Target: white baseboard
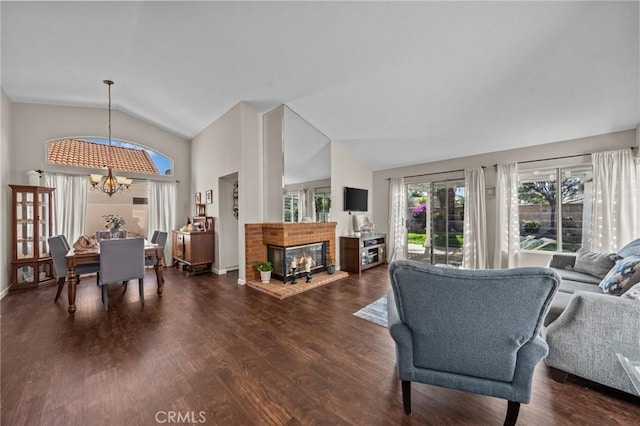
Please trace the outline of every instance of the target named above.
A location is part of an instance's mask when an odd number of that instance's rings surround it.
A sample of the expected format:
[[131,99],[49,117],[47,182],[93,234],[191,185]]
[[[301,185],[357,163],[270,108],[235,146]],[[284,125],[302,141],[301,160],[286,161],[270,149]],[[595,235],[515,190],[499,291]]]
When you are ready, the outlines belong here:
[[0,300],[5,297],[8,293],[9,291],[9,287],[11,286],[9,286],[3,290],[0,294]]
[[237,281],[238,284],[241,285],[245,285],[246,283],[247,282],[243,279],[239,278]]
[[218,269],[216,268],[212,268],[212,272],[217,275],[223,275],[227,274],[227,269],[222,268]]

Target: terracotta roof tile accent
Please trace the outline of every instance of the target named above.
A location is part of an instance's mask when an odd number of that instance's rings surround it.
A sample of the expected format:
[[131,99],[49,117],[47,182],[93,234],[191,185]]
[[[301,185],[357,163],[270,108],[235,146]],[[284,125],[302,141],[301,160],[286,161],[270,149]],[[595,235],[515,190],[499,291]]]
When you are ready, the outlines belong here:
[[105,145],[93,142],[74,139],[57,140],[49,144],[48,151],[48,159],[50,163],[70,165],[91,168],[100,168],[105,167],[108,163],[115,170],[119,171],[159,175],[159,172],[147,151],[136,149]]

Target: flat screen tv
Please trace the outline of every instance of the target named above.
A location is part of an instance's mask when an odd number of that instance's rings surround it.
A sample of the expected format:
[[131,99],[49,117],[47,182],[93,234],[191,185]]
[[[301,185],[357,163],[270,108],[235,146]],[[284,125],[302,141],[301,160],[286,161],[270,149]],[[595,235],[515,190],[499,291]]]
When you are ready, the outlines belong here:
[[368,211],[368,190],[364,189],[360,189],[347,187],[344,187],[344,211]]

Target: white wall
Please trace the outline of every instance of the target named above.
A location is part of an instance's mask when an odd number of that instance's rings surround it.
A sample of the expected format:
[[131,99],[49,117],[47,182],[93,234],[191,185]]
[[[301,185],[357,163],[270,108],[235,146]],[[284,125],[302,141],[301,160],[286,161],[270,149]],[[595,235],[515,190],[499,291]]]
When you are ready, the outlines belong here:
[[191,142],[191,162],[192,166],[190,198],[190,216],[195,215],[195,192],[201,192],[204,198],[205,190],[213,189],[213,203],[206,205],[206,214],[216,218],[216,233],[214,270],[222,271],[225,265],[221,265],[221,258],[226,263],[233,263],[238,264],[238,251],[232,249],[238,245],[235,241],[231,244],[220,240],[220,224],[219,220],[220,212],[221,191],[219,178],[239,172],[240,168],[241,110],[240,103],[236,105],[198,134]]
[[1,102],[0,107],[0,213],[0,260],[1,264],[0,271],[0,299],[8,292],[11,279],[10,274],[10,265],[12,249],[10,224],[11,222],[11,192],[9,186],[10,180],[12,141],[12,115],[13,105],[5,93],[4,90],[0,89]]
[[257,223],[264,222],[264,189],[262,183],[264,172],[264,157],[262,131],[262,116],[246,104],[242,103],[241,144],[241,156],[242,160],[239,177],[239,275],[238,284],[245,284],[246,280],[245,267],[245,248],[244,225],[248,223]]
[[336,142],[331,141],[331,210],[330,221],[337,221],[336,230],[336,246],[337,264],[340,265],[340,257],[339,236],[350,235],[353,231],[352,215],[344,211],[344,186],[369,190],[368,199],[369,214],[373,213],[373,221],[377,224],[378,220],[372,207],[375,202],[373,195],[373,172],[356,159],[354,158]]
[[[590,153],[595,152],[613,150],[637,146],[635,129],[625,131],[545,144],[523,148],[503,151],[399,168],[377,171],[373,173],[373,214],[376,225],[376,230],[387,233],[389,228],[389,208],[388,199],[389,183],[388,178],[397,177],[404,177],[434,173],[444,173],[440,176],[434,175],[424,178],[431,179],[446,176],[445,172],[474,167],[485,166],[485,181],[487,187],[495,187],[496,175],[493,165],[500,163],[518,162],[520,169],[539,167],[565,166],[579,164],[590,163]],[[486,199],[489,263],[492,264],[493,255],[496,213],[495,198]],[[521,257],[521,266],[542,266],[548,263],[550,254],[524,252]],[[554,160],[523,163],[535,160],[576,155],[579,157]]]
[[[263,175],[262,116],[241,101],[196,136],[192,141],[192,194],[196,192],[204,192],[209,189],[213,189],[213,204],[207,205],[207,215],[220,218],[220,200],[221,192],[219,185],[222,177],[236,173],[238,174],[239,210],[237,240],[225,240],[220,237],[233,238],[226,232],[220,232],[221,221],[216,220],[216,260],[214,268],[222,272],[228,264],[238,265],[239,273],[239,283],[243,284],[245,280],[244,231],[244,223],[263,222]],[[191,194],[191,204],[195,197]],[[226,264],[221,265],[221,258]]]
[[284,182],[283,178],[284,174],[284,104],[263,115],[263,141],[264,163],[264,176],[263,187],[265,196],[264,203],[264,217],[266,222],[283,222],[283,208],[282,195]]

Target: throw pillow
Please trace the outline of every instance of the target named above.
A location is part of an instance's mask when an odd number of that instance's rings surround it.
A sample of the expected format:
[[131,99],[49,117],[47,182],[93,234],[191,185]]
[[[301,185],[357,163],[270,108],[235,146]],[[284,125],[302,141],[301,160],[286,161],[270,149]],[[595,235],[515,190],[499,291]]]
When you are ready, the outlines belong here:
[[629,256],[618,261],[601,282],[599,285],[602,289],[604,293],[615,295],[620,295],[630,288],[640,280],[640,256]]
[[616,261],[621,258],[615,253],[601,253],[589,251],[582,248],[577,251],[574,267],[575,271],[584,273],[603,279],[614,265]]
[[640,283],[639,283],[630,288],[630,289],[621,296],[621,298],[626,298],[638,301],[640,301]]

